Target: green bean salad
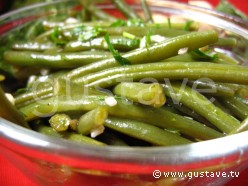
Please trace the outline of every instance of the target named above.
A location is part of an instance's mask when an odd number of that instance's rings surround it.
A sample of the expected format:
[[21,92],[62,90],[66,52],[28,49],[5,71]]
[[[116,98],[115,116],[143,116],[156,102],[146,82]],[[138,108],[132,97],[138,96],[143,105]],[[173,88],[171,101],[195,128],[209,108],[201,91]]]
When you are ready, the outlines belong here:
[[[157,22],[153,13],[145,0],[141,0],[141,8],[139,12],[122,0],[110,0],[118,11],[119,16],[115,16],[96,5],[82,0],[80,9],[71,10],[67,16],[48,16],[47,19],[37,20],[25,26],[25,40],[11,42],[9,48],[1,49],[3,66],[12,69],[12,76],[1,68],[0,77],[4,90],[0,89],[0,99],[5,106],[0,106],[0,116],[28,128],[44,134],[85,144],[125,146],[170,146],[188,144],[222,137],[248,130],[248,66],[244,65],[234,57],[224,53],[225,49],[232,50],[239,44],[235,36],[223,34],[223,31],[208,27],[204,27],[199,23],[189,20],[180,21],[164,16],[163,22]],[[5,88],[9,78],[18,82],[13,89]]]

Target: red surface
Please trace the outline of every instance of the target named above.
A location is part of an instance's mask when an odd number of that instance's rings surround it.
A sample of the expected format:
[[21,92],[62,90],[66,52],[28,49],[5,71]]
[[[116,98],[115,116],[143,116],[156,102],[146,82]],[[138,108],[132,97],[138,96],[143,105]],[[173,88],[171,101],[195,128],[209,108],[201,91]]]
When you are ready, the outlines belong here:
[[[30,180],[30,179],[19,170],[16,168],[14,164],[1,155],[0,156],[0,185],[3,186],[36,186],[36,184]],[[248,169],[241,173],[241,175],[228,183],[227,186],[237,185],[242,186],[248,185],[248,181],[247,177],[248,173]],[[247,14],[248,14],[248,5],[247,0],[228,0],[231,2]],[[217,3],[218,5],[219,0],[208,0],[214,7]],[[187,0],[180,0],[183,2],[187,2]]]

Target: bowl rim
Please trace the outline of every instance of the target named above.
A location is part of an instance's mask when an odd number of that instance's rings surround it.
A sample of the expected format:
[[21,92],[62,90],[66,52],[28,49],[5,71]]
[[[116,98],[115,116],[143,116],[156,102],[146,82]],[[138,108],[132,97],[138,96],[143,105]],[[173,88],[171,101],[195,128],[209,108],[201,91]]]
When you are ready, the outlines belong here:
[[[147,166],[151,165],[151,168],[159,167],[175,169],[171,166],[181,165],[179,166],[186,165],[187,169],[189,167],[194,168],[203,166],[202,161],[206,165],[213,166],[217,163],[228,164],[231,162],[236,163],[247,160],[248,148],[248,131],[233,135],[211,140],[185,145],[169,147],[115,147],[111,146],[99,147],[88,145],[84,145],[43,135],[31,130],[26,129],[3,119],[0,116],[0,143],[2,147],[6,148],[19,153],[25,156],[32,156],[27,149],[27,148],[40,153],[37,157],[46,159],[46,155],[53,155],[70,158],[70,160],[75,159],[79,162],[82,162],[82,156],[87,159],[101,161],[101,162],[106,161],[110,163],[122,162],[137,165],[142,169],[138,171],[145,172],[152,169],[142,168],[144,164]],[[208,9],[171,1],[162,1],[167,5],[178,5],[195,10],[199,10],[204,13],[208,13],[222,19],[229,20],[233,20],[234,24],[243,25],[243,21],[247,26],[248,22],[239,20],[241,19]],[[62,0],[48,3],[40,3],[19,9],[0,16],[0,22],[10,16],[39,7],[66,2],[70,2],[70,0]],[[156,0],[149,0],[148,3],[151,2],[159,2]],[[102,168],[107,170],[112,168]],[[248,37],[248,30],[247,32],[247,39]]]
[[124,170],[125,173],[150,173],[156,169],[169,171],[184,170],[190,170],[201,169],[206,166],[211,167],[237,164],[248,160],[248,131],[233,135],[211,140],[191,144],[168,147],[130,147],[98,146],[76,143],[68,140],[47,136],[25,128],[10,122],[0,117],[0,149],[2,148],[7,149],[20,155],[29,158],[41,160],[58,164],[64,164],[79,168],[84,168],[122,173],[123,171],[123,167],[127,166],[128,170]]
[[[217,11],[212,9],[207,8],[194,5],[190,5],[184,2],[180,2],[168,0],[162,0],[164,1],[158,0],[147,0],[148,5],[152,3],[154,4],[156,2],[164,4],[162,5],[171,6],[175,6],[183,8],[187,8],[189,10],[197,11],[212,15],[226,20],[231,21],[245,28],[247,28],[248,26],[248,21],[246,21],[236,16],[227,14],[222,12]],[[0,16],[0,22],[7,18],[16,14],[18,15],[19,13],[37,8],[61,3],[72,2],[71,0],[54,0],[50,2],[41,2],[33,4],[23,7],[19,8],[15,10],[11,10],[8,12],[1,15]],[[133,0],[134,4],[137,4],[137,0]]]
[[48,6],[60,3],[71,2],[70,0],[54,0],[50,2],[41,2],[33,4],[19,8],[14,10],[10,10],[10,11],[1,15],[0,16],[0,23],[5,19],[15,15],[17,15],[23,12],[27,12],[25,11],[36,9],[41,7]]
[[[48,136],[20,126],[1,118],[0,119],[0,149],[3,148],[10,150],[23,156],[55,163],[67,164],[79,168],[91,168],[95,167],[96,170],[103,170],[117,172],[123,172],[122,167],[127,164],[130,169],[124,171],[125,172],[146,173],[156,169],[169,171],[178,169],[182,170],[197,169],[207,166],[213,167],[223,165],[229,165],[238,164],[248,159],[248,131],[233,135],[211,140],[191,144],[166,147],[127,147],[105,146],[97,146],[77,143],[67,140]],[[105,167],[101,164],[105,162],[109,167]],[[62,158],[62,162],[57,160]],[[90,162],[94,164],[87,164]]]

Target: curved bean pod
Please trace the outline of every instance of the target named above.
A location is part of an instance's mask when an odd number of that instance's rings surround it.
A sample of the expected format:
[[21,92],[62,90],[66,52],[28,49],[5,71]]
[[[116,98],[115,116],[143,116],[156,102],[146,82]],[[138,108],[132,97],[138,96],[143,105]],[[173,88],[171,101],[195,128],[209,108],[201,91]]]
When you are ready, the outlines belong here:
[[39,117],[48,117],[56,112],[77,111],[87,111],[92,110],[100,106],[106,107],[108,111],[109,115],[124,118],[126,118],[149,123],[162,128],[169,128],[173,129],[178,130],[182,133],[186,134],[195,138],[204,140],[209,139],[218,138],[224,135],[200,123],[182,116],[176,114],[164,109],[148,107],[145,107],[138,105],[133,104],[126,100],[116,100],[117,104],[114,106],[108,106],[102,97],[103,96],[89,96],[85,97],[81,95],[77,95],[69,99],[63,96],[61,97],[54,97],[44,100],[30,104],[19,109],[24,116],[27,121],[33,120]]
[[157,127],[145,123],[132,120],[118,118],[110,117],[105,121],[104,126],[105,124],[105,126],[124,134],[143,140],[151,143],[155,145],[164,146],[180,145],[185,144],[191,143],[192,142],[184,138],[177,134],[172,133]]
[[165,88],[165,94],[173,99],[178,100],[176,101],[181,102],[185,105],[201,115],[222,131],[226,133],[228,133],[234,129],[236,127],[240,125],[240,122],[236,119],[223,111],[217,107],[209,100],[201,94],[194,90],[189,87],[185,86],[184,85],[182,89],[182,84],[178,83],[171,83],[170,85],[166,85]]

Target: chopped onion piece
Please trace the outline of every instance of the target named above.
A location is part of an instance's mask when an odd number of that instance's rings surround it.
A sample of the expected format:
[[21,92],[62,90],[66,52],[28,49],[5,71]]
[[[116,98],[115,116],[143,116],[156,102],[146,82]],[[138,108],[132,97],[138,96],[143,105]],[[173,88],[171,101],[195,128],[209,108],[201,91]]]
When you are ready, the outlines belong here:
[[111,107],[116,105],[117,103],[116,99],[112,96],[107,96],[109,97],[105,97],[105,102],[108,106],[112,106]]
[[12,105],[15,105],[15,98],[11,95],[13,94],[5,93],[6,98],[7,98]]
[[180,50],[179,48],[178,55],[181,55],[187,53],[188,49],[189,48],[181,48]]

